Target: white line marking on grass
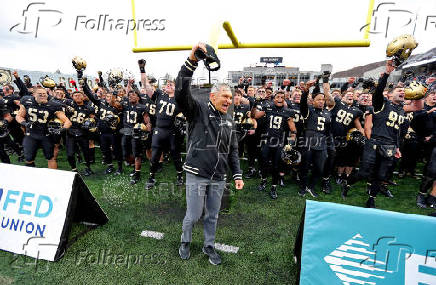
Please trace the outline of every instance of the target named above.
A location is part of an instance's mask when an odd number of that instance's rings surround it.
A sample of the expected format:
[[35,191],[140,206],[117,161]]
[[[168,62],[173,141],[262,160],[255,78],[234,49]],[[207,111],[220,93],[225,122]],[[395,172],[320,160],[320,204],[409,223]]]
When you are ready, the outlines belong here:
[[146,231],[142,231],[141,234],[142,237],[149,237],[154,238],[159,240],[163,239],[164,235],[164,233],[152,231],[144,230]]
[[230,245],[221,244],[219,243],[215,243],[215,249],[225,252],[231,253],[235,253],[235,254],[239,251],[239,247],[235,247]]

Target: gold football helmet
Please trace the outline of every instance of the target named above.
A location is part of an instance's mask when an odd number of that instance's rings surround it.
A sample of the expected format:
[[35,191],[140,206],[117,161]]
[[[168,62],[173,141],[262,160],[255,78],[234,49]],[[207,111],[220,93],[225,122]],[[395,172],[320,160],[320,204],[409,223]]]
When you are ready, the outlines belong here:
[[43,87],[48,88],[54,88],[56,85],[55,81],[47,75],[46,76],[41,78],[40,80],[40,84],[41,83]]
[[408,100],[419,100],[425,97],[427,91],[427,87],[426,85],[416,81],[414,81],[410,83],[409,86],[405,87],[404,92],[405,90],[405,99]]
[[415,39],[412,35],[403,35],[396,38],[389,43],[386,50],[386,55],[389,57],[393,57],[394,61],[395,61],[396,65],[399,65],[409,58],[409,57],[414,49],[418,46],[418,44]]
[[76,56],[72,59],[72,61],[73,67],[78,71],[85,70],[87,65],[86,61],[80,57]]

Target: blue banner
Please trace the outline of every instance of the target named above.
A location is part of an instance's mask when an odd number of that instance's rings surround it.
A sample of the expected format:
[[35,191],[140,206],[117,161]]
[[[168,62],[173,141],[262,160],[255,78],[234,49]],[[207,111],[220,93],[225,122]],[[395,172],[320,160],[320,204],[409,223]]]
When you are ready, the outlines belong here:
[[375,209],[369,209],[338,204],[318,202],[308,200],[306,204],[301,259],[300,284],[330,284],[357,284],[370,285],[401,284],[427,285],[436,284],[436,218],[417,215],[399,213]]

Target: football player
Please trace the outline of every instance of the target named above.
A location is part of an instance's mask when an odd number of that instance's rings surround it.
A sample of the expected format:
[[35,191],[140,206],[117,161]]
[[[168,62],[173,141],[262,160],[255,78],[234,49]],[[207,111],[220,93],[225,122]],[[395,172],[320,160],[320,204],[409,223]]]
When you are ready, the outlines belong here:
[[[309,81],[305,84],[300,85],[303,91],[300,106],[300,111],[305,123],[305,129],[304,142],[301,146],[302,150],[301,175],[301,183],[299,193],[300,197],[308,193],[314,198],[318,197],[314,187],[321,177],[323,173],[325,163],[327,156],[327,140],[330,136],[331,113],[323,106],[326,105],[330,108],[334,107],[335,103],[329,91],[328,78],[322,80],[328,80],[324,84],[324,93],[314,91],[312,94],[313,105],[308,107],[308,100],[309,88],[316,83],[316,80]],[[308,175],[312,164],[312,176],[309,181]]]
[[23,143],[25,162],[26,166],[34,167],[35,165],[34,160],[36,156],[38,148],[42,147],[44,155],[48,162],[48,168],[57,169],[57,164],[54,159],[54,144],[48,130],[48,123],[57,117],[63,124],[62,128],[67,129],[71,127],[71,123],[62,110],[62,107],[58,104],[48,101],[48,95],[46,90],[42,87],[33,87],[33,96],[26,96],[21,99],[20,109],[16,117],[16,121],[24,127],[26,131],[26,134]]
[[24,133],[20,125],[16,122],[15,118],[17,114],[19,109],[20,109],[19,104],[21,98],[18,94],[14,94],[14,90],[13,86],[9,84],[5,84],[3,87],[3,96],[4,104],[10,114],[14,120],[10,123],[8,127],[11,135],[6,137],[5,145],[8,145],[19,157],[20,162],[24,161],[22,146],[24,135]]
[[[295,87],[291,94],[290,100],[286,101],[287,105],[287,106],[292,112],[293,121],[296,127],[296,131],[297,131],[296,137],[297,143],[295,147],[299,151],[300,144],[297,142],[304,141],[304,128],[305,128],[303,115],[302,117],[300,111],[301,94],[302,94],[300,87]],[[300,182],[299,171],[299,166],[297,166],[297,169],[293,169],[294,176],[298,184]]]
[[175,118],[181,111],[176,102],[174,97],[175,89],[175,84],[172,80],[167,80],[164,93],[160,93],[156,98],[156,107],[155,111],[156,119],[156,126],[153,131],[152,146],[152,152],[150,173],[146,188],[151,189],[156,185],[155,174],[158,171],[159,161],[164,150],[169,149],[173,161],[177,172],[177,185],[183,185],[183,172],[181,154],[176,147],[176,139]]
[[[234,96],[234,118],[233,118],[237,128],[238,137],[239,145],[238,149],[240,158],[244,152],[244,146],[247,139],[255,134],[255,130],[257,126],[255,119],[250,118],[251,113],[250,105],[242,103],[241,100],[243,98],[240,89],[236,89]],[[255,165],[254,156],[249,154],[248,166],[249,164],[249,171],[253,171]],[[251,145],[247,144],[247,149],[248,153],[255,151],[255,145]]]
[[124,160],[127,160],[132,152],[135,160],[134,171],[130,183],[135,185],[140,179],[140,174],[142,158],[142,140],[139,138],[134,138],[133,135],[134,130],[132,129],[138,124],[142,128],[141,124],[145,124],[144,128],[149,132],[151,128],[148,111],[145,105],[140,104],[140,95],[138,91],[134,90],[130,90],[128,94],[128,100],[123,100],[121,104],[123,112],[123,125],[124,133],[122,139],[123,154]]
[[373,110],[365,119],[365,134],[369,139],[366,141],[360,167],[358,173],[349,177],[348,181],[342,181],[342,191],[346,193],[351,185],[362,179],[369,179],[370,185],[369,197],[366,203],[366,207],[371,208],[375,208],[375,198],[380,190],[390,191],[381,187],[383,182],[387,180],[387,173],[391,167],[393,162],[394,156],[398,158],[402,155],[399,150],[399,143],[401,138],[405,135],[404,130],[404,124],[406,124],[405,113],[403,108],[404,94],[404,88],[402,86],[396,86],[392,93],[392,102],[383,96],[383,92],[386,86],[388,78],[391,72],[395,70],[392,60],[386,61],[386,70],[380,78],[372,99]]
[[4,104],[4,99],[0,99],[0,161],[4,163],[10,163],[10,159],[4,148],[5,142],[5,138],[8,137],[9,139],[9,131],[8,126],[12,121],[13,119],[11,115],[10,115],[5,103]]
[[85,95],[80,91],[76,91],[72,93],[73,101],[67,101],[66,114],[73,125],[68,129],[66,137],[66,147],[67,159],[71,167],[73,172],[77,172],[77,169],[75,157],[75,149],[77,144],[82,151],[86,165],[83,175],[86,176],[93,174],[91,167],[91,159],[90,155],[88,131],[84,126],[85,121],[90,118],[94,118],[94,110],[88,105],[84,103],[84,99]]
[[106,88],[99,88],[97,92],[101,94],[102,99],[100,99],[98,94],[94,94],[89,87],[88,84],[84,84],[83,87],[84,92],[93,104],[98,107],[97,117],[98,119],[97,127],[100,135],[100,146],[104,162],[107,167],[105,171],[106,174],[112,174],[115,170],[113,164],[113,156],[117,160],[118,166],[117,171],[114,173],[119,176],[122,172],[122,168],[123,158],[121,144],[121,135],[119,132],[120,126],[119,122],[122,108],[115,95],[107,90]]
[[267,128],[267,142],[262,144],[261,182],[258,188],[259,191],[264,191],[266,187],[269,168],[268,162],[271,160],[272,164],[272,184],[270,192],[271,199],[277,199],[277,187],[279,180],[279,168],[281,156],[281,151],[285,143],[285,135],[289,129],[292,135],[292,139],[295,143],[296,129],[292,119],[291,112],[288,108],[284,107],[284,91],[280,90],[276,92],[273,101],[273,105],[263,108],[260,105],[254,113],[254,118],[258,119],[265,117],[268,123]]
[[[424,108],[421,112],[417,112],[414,119],[416,119],[417,132],[421,138],[423,136],[424,153],[426,161],[426,165],[424,167],[423,177],[420,186],[419,192],[417,196],[417,207],[424,208],[428,207],[436,208],[436,187],[435,183],[436,173],[436,88],[430,88],[427,93],[426,101]],[[427,195],[429,189],[433,190]]]
[[354,165],[356,164],[359,157],[359,153],[356,149],[356,146],[346,139],[348,131],[352,128],[356,128],[363,135],[364,131],[360,123],[360,118],[364,115],[358,108],[353,106],[353,98],[354,94],[352,90],[348,90],[341,99],[337,97],[334,98],[335,102],[335,107],[331,110],[332,118],[331,129],[334,140],[334,144],[336,148],[336,159],[331,163],[326,163],[325,172],[326,175],[323,178],[322,187],[322,191],[326,193],[331,193],[330,176],[336,164],[337,167],[337,176],[346,179],[351,173]]
[[[252,142],[249,142],[256,146],[256,151],[249,151],[249,159],[253,161],[257,158],[259,166],[263,165],[262,164],[261,145],[261,141],[266,137],[266,133],[268,124],[267,119],[264,115],[257,120],[257,126],[255,134],[253,135]],[[265,88],[261,87],[256,90],[256,95],[255,97],[256,101],[255,105],[251,108],[251,117],[253,118],[257,110],[262,110],[272,106],[272,102],[266,98],[266,93]],[[253,167],[247,171],[246,178],[252,178],[256,176],[256,172],[254,167]],[[259,171],[260,173],[260,166]]]

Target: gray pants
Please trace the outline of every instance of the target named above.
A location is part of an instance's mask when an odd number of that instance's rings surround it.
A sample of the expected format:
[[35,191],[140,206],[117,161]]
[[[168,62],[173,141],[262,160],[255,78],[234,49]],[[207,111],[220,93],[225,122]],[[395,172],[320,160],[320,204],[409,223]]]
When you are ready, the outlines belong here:
[[187,208],[185,217],[183,221],[181,241],[184,242],[192,242],[192,230],[194,225],[200,218],[204,210],[205,215],[203,220],[204,228],[204,246],[210,246],[214,247],[217,221],[221,204],[221,200],[226,182],[224,181],[215,181],[188,173],[186,173],[186,198]]

